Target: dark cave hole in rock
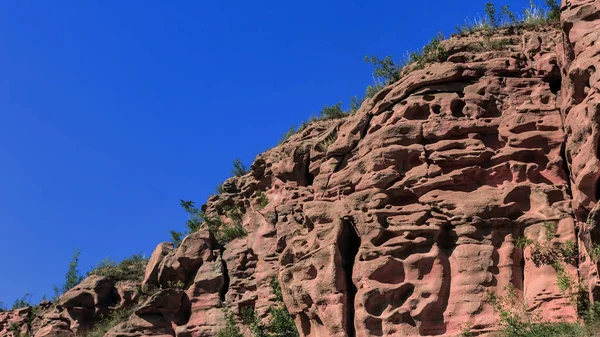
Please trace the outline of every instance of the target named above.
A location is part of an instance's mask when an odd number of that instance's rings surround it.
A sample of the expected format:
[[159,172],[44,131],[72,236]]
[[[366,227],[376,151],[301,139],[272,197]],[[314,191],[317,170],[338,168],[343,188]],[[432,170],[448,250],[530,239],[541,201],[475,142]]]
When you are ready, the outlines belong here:
[[596,182],[595,187],[595,200],[597,203],[600,199],[600,180],[599,178]]
[[566,179],[567,185],[566,183],[567,192],[570,196],[571,194],[571,175],[569,165],[569,163],[571,160],[570,156],[567,154],[566,149],[566,142],[563,142],[561,149],[562,167],[566,175]]
[[443,250],[450,254],[456,247],[456,243],[458,239],[458,235],[456,233],[450,225],[449,225],[441,228],[441,229],[438,235],[437,242],[438,247]]
[[556,96],[561,89],[562,83],[562,79],[561,77],[557,77],[550,80],[548,81],[551,92]]
[[465,107],[466,103],[462,100],[453,100],[450,104],[450,108],[452,116],[457,117],[464,117],[463,108]]
[[312,186],[314,181],[314,175],[310,173],[309,169],[310,167],[310,163],[306,163],[305,166],[305,181],[306,185],[304,186]]
[[229,275],[228,274],[228,270],[226,262],[222,259],[223,251],[224,250],[222,247],[221,252],[222,270],[224,278],[223,288],[219,291],[219,297],[220,299],[224,304],[226,295],[229,289],[230,281]]
[[310,319],[305,312],[301,312],[298,314],[301,322],[301,329],[303,334],[306,335],[310,335],[311,331],[311,328]]
[[355,258],[361,245],[361,241],[353,222],[351,219],[342,219],[342,231],[339,240],[339,248],[342,259],[342,270],[343,268],[346,283],[347,293],[347,299],[346,328],[347,336],[351,337],[355,337],[354,318],[354,301],[357,289],[352,280],[353,267]]
[[174,319],[174,323],[177,325],[184,325],[188,323],[191,316],[191,301],[189,297],[186,293],[183,293],[179,315]]

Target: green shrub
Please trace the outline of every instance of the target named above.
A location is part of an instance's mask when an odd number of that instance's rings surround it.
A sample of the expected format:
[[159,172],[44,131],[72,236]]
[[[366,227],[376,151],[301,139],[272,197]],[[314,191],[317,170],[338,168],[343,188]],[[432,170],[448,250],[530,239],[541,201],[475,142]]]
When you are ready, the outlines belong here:
[[560,249],[561,254],[564,262],[574,265],[576,265],[578,260],[578,248],[575,242],[569,240],[564,243],[564,244]]
[[494,28],[498,26],[498,19],[496,16],[496,11],[494,3],[490,2],[489,2],[485,4],[485,12],[487,19],[488,24],[493,28]]
[[264,191],[260,190],[256,192],[256,196],[258,200],[259,206],[260,204],[260,209],[264,209],[269,203],[269,201],[268,197],[265,193]]
[[297,133],[298,131],[294,125],[292,125],[288,131],[284,134],[279,142],[279,144],[281,144],[287,140],[293,135]]
[[280,303],[283,303],[283,296],[281,288],[279,283],[276,277],[273,277],[271,280],[270,284],[274,294],[276,298],[276,301]]
[[240,177],[248,173],[249,172],[248,170],[240,159],[238,158],[233,161],[233,167],[231,171],[231,173],[235,176]]
[[252,337],[267,337],[269,336],[267,332],[268,328],[260,319],[256,313],[252,308],[246,307],[241,310],[242,321],[244,325],[248,326],[251,333]]
[[528,246],[534,243],[533,242],[533,241],[529,239],[524,236],[520,236],[522,237],[517,238],[515,245],[517,247],[521,249],[525,249]]
[[589,252],[588,253],[590,257],[591,260],[596,263],[600,261],[600,245],[593,243],[591,248]]
[[215,235],[220,244],[226,244],[232,241],[237,238],[243,237],[247,235],[247,233],[240,223],[236,223],[229,225],[223,225]]
[[275,277],[271,279],[271,286],[276,297],[278,305],[270,309],[271,317],[268,326],[268,330],[271,334],[271,336],[284,337],[300,337],[294,321],[287,309],[284,303],[281,288],[276,278]]
[[171,239],[170,241],[176,249],[181,243],[184,234],[181,232],[170,230]]
[[202,211],[196,207],[193,201],[180,200],[180,204],[183,209],[188,213],[188,220],[185,222],[190,234],[191,233],[198,231],[203,223],[205,215],[203,211]]
[[244,337],[238,326],[236,324],[234,314],[226,307],[223,308],[225,319],[225,323],[226,323],[225,327],[218,331],[217,337]]
[[444,41],[444,37],[442,33],[438,33],[438,35],[431,40],[420,52],[415,52],[411,53],[408,64],[416,64],[417,69],[422,69],[426,64],[436,62],[441,62],[446,61],[448,57],[448,53],[442,45],[441,42]]
[[104,259],[95,267],[87,273],[88,276],[93,275],[97,275],[111,278],[115,280],[142,280],[144,276],[145,270],[148,260],[141,254],[136,254],[123,260],[119,263],[109,259]]
[[205,222],[209,230],[215,237],[220,244],[226,244],[232,241],[237,238],[242,237],[247,235],[247,234],[240,221],[234,221],[234,223],[230,225],[226,224],[220,217],[217,216],[213,217],[206,217]]
[[549,9],[547,13],[546,20],[552,22],[556,22],[560,21],[560,4],[556,1],[558,0],[546,0],[545,3],[546,5]]
[[501,9],[502,15],[509,19],[508,20],[509,24],[516,24],[518,21],[514,12],[511,11],[509,5],[504,5]]
[[223,207],[223,211],[224,210],[227,217],[231,219],[235,222],[241,222],[242,220],[242,213],[239,207],[237,206],[230,206],[228,205]]
[[331,106],[327,106],[323,107],[319,114],[319,119],[324,120],[341,118],[347,116],[347,115],[341,108],[341,101],[336,104]]
[[473,337],[473,334],[471,330],[472,328],[472,323],[469,321],[465,323],[460,325],[460,328],[461,332],[460,337]]
[[284,306],[283,307],[279,306],[280,307],[271,307],[270,312],[271,316],[268,327],[268,331],[270,332],[270,336],[285,337],[300,337],[296,327],[294,320]]
[[32,306],[30,302],[31,296],[29,293],[26,293],[23,297],[19,298],[14,301],[12,306],[12,310],[20,309],[21,308],[30,307]]
[[350,99],[350,104],[349,102],[350,108],[347,114],[352,114],[356,113],[362,104],[362,103],[364,100],[365,99],[361,99],[357,96],[352,96]]
[[365,98],[371,98],[384,88],[384,85],[377,83],[376,84],[370,85],[365,89]]
[[130,317],[134,310],[133,306],[128,308],[120,308],[115,310],[95,324],[92,329],[83,334],[84,337],[102,337],[111,329],[117,325],[126,321]]
[[13,323],[9,326],[8,331],[12,333],[13,337],[29,337],[29,333],[21,334],[20,329],[21,331],[21,327],[20,325],[16,323]]
[[53,289],[55,294],[53,298],[54,303],[60,296],[80,283],[83,279],[78,269],[79,261],[80,249],[76,249],[71,260],[69,263],[69,267],[67,272],[65,275],[65,283],[61,286],[53,285]]
[[387,56],[383,59],[379,59],[378,57],[366,55],[364,58],[366,62],[375,66],[373,73],[373,75],[377,81],[380,79],[387,83],[392,83],[397,81],[400,79],[400,75],[399,70],[403,67],[396,65],[391,56]]
[[544,221],[545,235],[546,241],[550,241],[555,237],[556,233],[556,226],[557,226],[555,222],[546,221],[545,223]]

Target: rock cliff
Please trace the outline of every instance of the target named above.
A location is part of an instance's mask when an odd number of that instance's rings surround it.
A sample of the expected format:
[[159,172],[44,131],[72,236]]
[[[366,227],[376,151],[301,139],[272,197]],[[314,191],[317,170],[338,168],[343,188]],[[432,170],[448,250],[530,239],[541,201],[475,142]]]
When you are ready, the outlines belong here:
[[[222,245],[206,228],[190,235],[176,248],[167,243],[158,244],[147,266],[142,288],[157,290],[146,296],[139,293],[139,285],[93,276],[35,314],[28,309],[0,313],[0,336],[13,336],[12,324],[36,337],[73,336],[88,328],[105,312],[137,303],[124,321],[111,329],[106,337],[167,336],[187,337],[214,336],[226,323],[224,304],[235,314],[245,334],[251,335],[238,316],[245,309],[254,310],[260,319],[267,320],[270,308],[279,304],[272,285],[274,277],[281,285],[283,300],[301,336],[457,336],[468,321],[474,334],[485,335],[498,329],[498,315],[487,300],[489,293],[503,294],[509,284],[532,308],[551,321],[577,321],[577,309],[555,280],[563,274],[580,281],[591,301],[600,299],[598,265],[589,254],[600,241],[598,202],[600,195],[600,72],[600,1],[570,0],[562,4],[560,26],[516,27],[502,28],[491,36],[481,33],[453,37],[441,43],[448,56],[445,61],[407,69],[401,79],[365,101],[357,112],[342,119],[317,121],[276,147],[258,156],[246,175],[226,180],[222,193],[209,199],[202,209],[226,224],[232,221],[229,211],[234,208],[247,235]],[[559,268],[536,262],[534,247],[518,245],[519,239],[559,246],[574,243],[579,252],[574,261]]]

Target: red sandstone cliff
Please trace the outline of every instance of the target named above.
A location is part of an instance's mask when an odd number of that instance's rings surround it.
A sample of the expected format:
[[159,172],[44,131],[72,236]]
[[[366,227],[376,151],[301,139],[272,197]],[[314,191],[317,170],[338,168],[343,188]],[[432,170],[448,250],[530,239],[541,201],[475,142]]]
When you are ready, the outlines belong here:
[[[565,273],[584,284],[592,300],[600,299],[599,267],[586,253],[600,240],[600,213],[595,210],[600,193],[599,125],[600,117],[600,75],[595,71],[600,64],[600,1],[573,0],[562,3],[561,27],[503,28],[491,38],[503,41],[500,50],[480,48],[490,40],[480,34],[452,38],[442,43],[449,56],[447,61],[412,70],[367,101],[355,114],[340,120],[314,122],[286,142],[258,156],[247,175],[225,181],[223,193],[208,200],[205,213],[219,216],[227,223],[226,206],[240,208],[246,235],[222,247],[206,229],[188,236],[177,249],[163,242],[156,248],[147,266],[144,286],[166,288],[141,301],[127,321],[113,328],[106,336],[213,336],[225,325],[223,302],[236,314],[243,308],[253,308],[262,319],[268,316],[268,309],[277,304],[270,280],[278,278],[286,306],[294,318],[301,336],[391,336],[458,335],[462,324],[470,322],[474,334],[486,334],[497,329],[498,316],[487,301],[488,292],[502,294],[509,283],[530,306],[552,321],[576,321],[578,316],[570,298],[558,289],[554,267],[532,263],[531,248],[516,247],[518,237],[543,242],[546,222],[557,224],[549,244],[576,242],[580,253],[574,265],[565,265]],[[32,318],[26,309],[0,314],[0,336],[11,336],[8,328],[11,322],[24,322],[20,328],[36,337],[73,336],[104,311],[138,301],[137,287],[93,276]],[[269,202],[263,209],[257,192],[264,190]],[[172,289],[177,282],[182,289]]]

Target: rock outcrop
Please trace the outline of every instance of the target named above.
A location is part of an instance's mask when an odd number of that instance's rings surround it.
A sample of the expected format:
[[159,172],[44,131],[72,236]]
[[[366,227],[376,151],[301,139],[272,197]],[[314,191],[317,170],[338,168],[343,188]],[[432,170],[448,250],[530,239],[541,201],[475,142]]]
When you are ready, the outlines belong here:
[[[278,300],[272,283],[275,278],[281,286],[283,298],[301,336],[458,336],[467,321],[473,334],[485,335],[498,329],[499,317],[488,300],[489,293],[503,295],[510,287],[534,310],[541,312],[547,321],[577,321],[577,311],[567,293],[556,284],[559,274],[581,282],[591,301],[600,300],[599,266],[589,255],[600,243],[598,200],[600,196],[600,95],[600,44],[600,1],[572,0],[562,5],[560,27],[547,26],[502,28],[491,36],[481,33],[453,37],[441,44],[448,56],[446,61],[408,68],[400,79],[365,101],[356,113],[341,119],[316,121],[278,146],[258,156],[247,174],[226,180],[221,194],[210,198],[202,210],[227,226],[237,221],[247,234],[223,245],[206,228],[191,234],[176,248],[166,243],[159,244],[150,258],[143,281],[126,283],[93,276],[62,296],[58,303],[31,318],[27,310],[0,313],[0,336],[9,336],[11,323],[34,336],[74,336],[91,328],[98,318],[120,308],[135,307],[128,319],[112,328],[106,336],[169,336],[186,337],[215,336],[226,324],[225,306],[236,316],[240,327],[250,337],[250,331],[240,323],[242,311],[251,309],[265,323]],[[537,263],[533,247],[517,244],[518,240],[558,246],[574,244],[580,253],[561,268]]]

